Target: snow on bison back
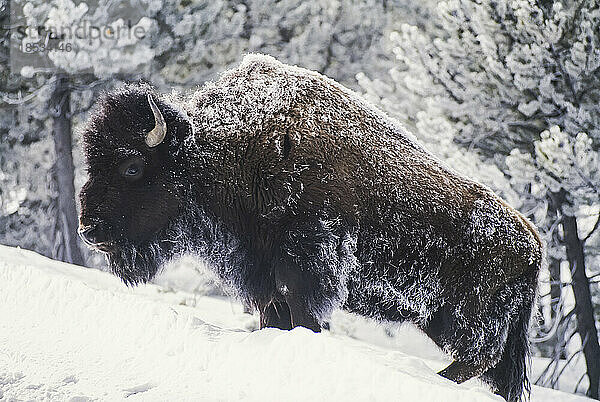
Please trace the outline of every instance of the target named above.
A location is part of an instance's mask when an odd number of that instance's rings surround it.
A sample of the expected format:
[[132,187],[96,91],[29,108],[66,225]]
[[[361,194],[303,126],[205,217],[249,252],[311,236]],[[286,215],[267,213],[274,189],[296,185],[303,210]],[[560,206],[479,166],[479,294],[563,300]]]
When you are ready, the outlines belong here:
[[269,56],[248,55],[239,66],[188,96],[161,96],[147,85],[126,85],[102,97],[83,134],[90,179],[81,191],[80,233],[87,244],[106,254],[111,270],[130,285],[150,280],[168,258],[190,252],[207,261],[244,302],[260,311],[261,327],[291,328],[301,326],[317,331],[335,307],[382,320],[413,322],[455,360],[439,374],[459,383],[478,375],[508,401],[517,401],[530,387],[525,368],[529,351],[527,333],[543,257],[540,239],[531,223],[487,188],[450,170],[424,149],[400,125],[344,87],[317,73],[280,63]]

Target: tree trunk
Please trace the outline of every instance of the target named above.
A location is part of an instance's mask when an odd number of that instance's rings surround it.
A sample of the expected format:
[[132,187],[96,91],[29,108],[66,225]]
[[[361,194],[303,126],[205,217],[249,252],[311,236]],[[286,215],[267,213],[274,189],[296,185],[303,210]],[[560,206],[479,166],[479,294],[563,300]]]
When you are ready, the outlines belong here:
[[84,261],[78,245],[78,238],[77,233],[78,221],[75,200],[74,177],[74,167],[72,155],[72,140],[69,79],[66,75],[58,75],[53,93],[49,103],[50,112],[53,117],[53,134],[56,158],[55,170],[58,193],[57,228],[61,228],[56,235],[61,237],[56,241],[61,245],[59,255],[54,257],[73,264],[83,265]]
[[[550,293],[551,299],[550,305],[551,309],[551,319],[549,327],[556,326],[555,332],[551,339],[548,342],[548,346],[553,350],[549,353],[551,357],[557,359],[566,359],[565,340],[565,323],[563,323],[565,311],[563,306],[561,304],[564,297],[563,293],[564,291],[560,283],[561,279],[560,274],[561,259],[548,257],[548,267],[550,275],[551,285]],[[557,325],[556,321],[560,321]],[[558,310],[560,307],[562,311]]]
[[[548,257],[548,268],[550,276],[551,286],[550,292],[551,300],[550,304],[551,308],[551,316],[552,320],[551,324],[555,325],[555,320],[562,321],[565,313],[563,304],[564,291],[561,280],[561,265],[562,259],[552,257]],[[549,342],[553,347],[553,358],[562,359],[566,359],[565,346],[565,340],[564,340],[566,325],[561,323],[558,326],[553,337]],[[559,220],[559,215],[558,207],[554,202],[550,202],[549,206],[548,215],[552,220]],[[560,241],[558,234],[558,229],[555,229],[551,235],[551,242],[559,245]],[[563,311],[556,311],[559,307]]]
[[600,348],[598,337],[597,329],[595,325],[594,312],[590,290],[589,280],[585,271],[585,259],[583,243],[578,235],[577,228],[577,222],[575,217],[564,215],[562,223],[567,256],[570,265],[572,278],[572,286],[574,294],[576,306],[577,329],[583,344],[583,351],[585,358],[590,387],[587,393],[588,396],[594,399],[599,399],[600,385]]

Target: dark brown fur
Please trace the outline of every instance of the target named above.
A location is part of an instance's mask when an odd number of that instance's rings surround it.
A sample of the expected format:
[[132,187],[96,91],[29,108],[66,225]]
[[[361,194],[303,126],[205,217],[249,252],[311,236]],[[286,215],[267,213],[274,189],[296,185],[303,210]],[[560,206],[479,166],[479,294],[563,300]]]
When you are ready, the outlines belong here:
[[[131,284],[151,279],[165,259],[189,251],[208,260],[225,282],[261,313],[261,326],[291,328],[301,325],[317,331],[332,309],[339,307],[381,320],[414,322],[456,361],[440,374],[459,382],[480,375],[508,400],[518,400],[528,384],[524,363],[528,355],[527,333],[542,257],[542,244],[531,223],[487,188],[452,171],[417,144],[401,126],[342,86],[316,73],[284,65],[266,56],[248,56],[240,67],[224,74],[217,82],[208,84],[187,99],[159,97],[145,86],[129,86],[105,97],[84,134],[91,179],[81,192],[82,225],[98,224],[103,230],[102,242],[114,272]],[[164,143],[151,150],[142,141],[154,124],[145,97],[149,92],[155,97],[170,130]],[[128,184],[117,173],[124,159],[116,150],[135,150],[147,165],[142,181]]]

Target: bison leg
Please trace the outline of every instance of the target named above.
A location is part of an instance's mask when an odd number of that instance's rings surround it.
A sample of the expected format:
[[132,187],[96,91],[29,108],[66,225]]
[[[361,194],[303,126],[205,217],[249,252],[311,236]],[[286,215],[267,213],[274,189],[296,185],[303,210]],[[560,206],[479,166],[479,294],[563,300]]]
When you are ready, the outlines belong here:
[[317,320],[308,310],[302,303],[296,303],[292,300],[290,306],[292,320],[291,321],[292,328],[300,326],[310,329],[315,332],[321,332],[321,326]]
[[290,309],[286,301],[282,295],[277,294],[272,300],[259,308],[260,318],[260,328],[270,327],[288,330],[292,328]]
[[274,267],[276,288],[284,297],[290,309],[292,327],[303,326],[317,332],[321,330],[320,323],[325,320],[334,308],[340,307],[347,297],[347,279],[349,271],[355,268],[357,263],[354,254],[356,241],[343,228],[340,220],[315,219],[311,217],[299,221],[293,224],[281,243],[281,255]]
[[469,299],[456,300],[451,308],[448,303],[435,313],[424,330],[440,347],[450,352],[455,361],[438,374],[459,383],[463,382],[478,375],[493,387],[495,392],[511,402],[520,400],[524,391],[529,391],[529,383],[526,370],[526,361],[529,356],[527,334],[535,293],[535,278],[523,277],[505,285],[485,300]]
[[509,316],[506,308],[496,305],[490,306],[481,310],[473,310],[469,306],[476,306],[475,302],[465,303],[464,301],[451,307],[446,304],[434,314],[425,330],[426,334],[439,346],[450,353],[455,361],[437,374],[456,382],[461,383],[482,374],[497,363],[500,358],[507,336],[507,332],[509,325]]
[[308,303],[308,297],[310,284],[302,276],[300,272],[292,267],[292,268],[284,270],[282,269],[278,270],[276,277],[276,283],[279,291],[283,296],[284,302],[288,309],[291,329],[301,325],[316,332],[320,332],[321,328],[319,323],[314,314],[311,313]]
[[279,294],[263,307],[259,308],[260,316],[260,329],[268,327],[289,330],[298,326],[302,326],[310,329],[316,332],[320,332],[321,328],[317,320],[308,310],[308,308],[301,297],[297,294],[292,294],[288,292],[285,296]]
[[437,373],[441,376],[451,380],[459,384],[472,378],[481,375],[485,370],[487,366],[476,365],[468,363],[458,361],[454,361],[447,367],[443,370]]
[[[424,328],[425,333],[442,349],[452,349],[456,350],[456,343],[452,341],[454,334],[449,335],[453,330],[454,319],[451,314],[450,309],[442,307],[432,318],[426,328]],[[456,360],[443,370],[441,370],[438,374],[459,384],[483,373],[489,366],[488,364],[477,364],[459,360]],[[454,356],[456,358],[461,355],[466,355],[465,351],[455,351]]]

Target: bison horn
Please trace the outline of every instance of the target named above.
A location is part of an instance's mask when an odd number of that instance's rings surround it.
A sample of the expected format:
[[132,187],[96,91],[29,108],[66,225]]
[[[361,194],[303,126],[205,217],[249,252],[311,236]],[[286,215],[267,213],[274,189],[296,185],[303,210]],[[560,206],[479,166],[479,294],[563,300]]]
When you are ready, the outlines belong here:
[[146,136],[145,142],[151,148],[159,145],[164,139],[166,135],[167,131],[167,126],[163,116],[155,103],[150,95],[148,95],[148,101],[153,113],[155,120],[155,126]]

